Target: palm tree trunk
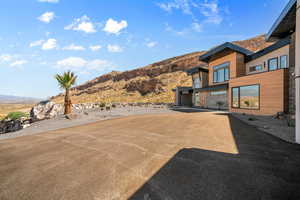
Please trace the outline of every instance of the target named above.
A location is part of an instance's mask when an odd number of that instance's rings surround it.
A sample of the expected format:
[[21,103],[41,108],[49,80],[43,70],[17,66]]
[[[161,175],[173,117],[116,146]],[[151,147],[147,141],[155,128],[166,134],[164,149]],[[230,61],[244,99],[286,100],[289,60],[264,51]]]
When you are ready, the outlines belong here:
[[69,93],[70,93],[69,89],[66,89],[65,96],[65,101],[64,106],[65,104],[65,109],[64,114],[67,115],[65,114],[70,114],[71,113],[71,109],[72,103],[71,102]]

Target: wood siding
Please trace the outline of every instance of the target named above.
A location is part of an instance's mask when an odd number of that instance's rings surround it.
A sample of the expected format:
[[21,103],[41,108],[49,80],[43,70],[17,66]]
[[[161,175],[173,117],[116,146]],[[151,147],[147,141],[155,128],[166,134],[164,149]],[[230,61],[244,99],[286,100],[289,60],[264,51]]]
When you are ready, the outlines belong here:
[[[280,63],[280,56],[287,55],[289,58],[289,46],[291,45],[287,45],[285,46],[267,54],[249,62],[246,65],[246,74],[250,74],[259,73],[263,71],[268,71],[268,60],[272,58],[278,58],[278,66]],[[260,71],[254,72],[250,72],[250,67],[256,66],[258,65],[262,65],[263,69]],[[289,63],[288,64],[289,66]]]
[[[288,70],[286,69],[279,70],[250,75],[237,78],[231,79],[229,83],[229,108],[230,112],[237,112],[250,114],[261,115],[273,115],[279,112],[283,112],[287,111],[288,83]],[[244,86],[251,85],[260,84],[260,109],[256,110],[244,109],[232,108],[231,103],[231,88],[234,87]]]
[[244,59],[244,55],[241,54],[236,52],[227,52],[227,54],[220,56],[216,57],[213,59],[208,63],[209,67],[209,85],[213,85],[224,84],[224,82],[220,83],[213,83],[213,67],[224,63],[229,62],[230,63],[229,72],[230,70],[229,79],[230,79],[243,76],[245,75],[245,68]]

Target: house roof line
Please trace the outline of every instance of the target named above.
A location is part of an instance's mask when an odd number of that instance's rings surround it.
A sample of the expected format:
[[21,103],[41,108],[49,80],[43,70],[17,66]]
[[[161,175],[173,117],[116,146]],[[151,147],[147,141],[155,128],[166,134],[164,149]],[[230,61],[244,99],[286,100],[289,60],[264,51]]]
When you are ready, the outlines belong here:
[[256,59],[265,55],[269,53],[285,46],[289,44],[290,44],[290,39],[291,41],[290,37],[287,37],[287,38],[280,40],[277,42],[257,52],[246,57],[246,63]]
[[199,59],[201,61],[208,62],[211,57],[212,56],[225,50],[226,49],[230,49],[237,52],[241,53],[247,56],[251,54],[253,54],[253,52],[249,50],[239,46],[230,42],[227,42],[213,48],[206,53],[200,56]]
[[197,66],[187,70],[186,69],[186,73],[189,75],[193,75],[191,74],[197,73],[201,71],[205,72],[209,72],[208,71],[207,65],[202,64],[202,65]]
[[281,13],[272,26],[266,36],[266,40],[269,41],[271,41],[272,38],[274,33],[275,33],[278,28],[282,23],[286,17],[287,17],[289,13],[295,5],[297,2],[297,0],[290,0]]

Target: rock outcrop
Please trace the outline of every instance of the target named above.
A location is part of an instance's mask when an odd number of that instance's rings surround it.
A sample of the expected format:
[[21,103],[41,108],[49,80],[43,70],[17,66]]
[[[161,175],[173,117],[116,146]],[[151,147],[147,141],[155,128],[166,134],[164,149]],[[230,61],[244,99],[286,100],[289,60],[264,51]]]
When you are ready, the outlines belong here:
[[31,120],[28,118],[20,118],[22,119],[18,119],[14,120],[8,119],[1,121],[0,122],[0,134],[3,134],[17,131],[27,127],[30,126]]
[[42,101],[33,107],[30,112],[30,116],[32,120],[33,121],[37,121],[46,119],[50,119],[55,117],[61,114],[63,114],[64,110],[64,106],[60,104],[55,104],[54,102],[50,101]]
[[148,80],[142,80],[132,81],[129,83],[125,85],[124,90],[125,88],[127,92],[133,92],[138,91],[142,96],[152,93],[158,94],[165,91],[163,88],[164,85],[163,84],[160,80],[156,79],[150,79]]

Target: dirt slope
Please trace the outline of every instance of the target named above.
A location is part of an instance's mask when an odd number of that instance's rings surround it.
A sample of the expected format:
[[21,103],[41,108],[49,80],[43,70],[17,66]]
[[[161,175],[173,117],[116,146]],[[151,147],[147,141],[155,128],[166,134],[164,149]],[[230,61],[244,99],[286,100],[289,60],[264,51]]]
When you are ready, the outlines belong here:
[[[191,78],[183,71],[201,65],[207,66],[206,64],[198,60],[198,57],[206,51],[200,51],[178,56],[158,62],[143,67],[128,71],[120,72],[113,71],[113,72],[103,75],[76,87],[72,89],[72,97],[73,103],[94,102],[174,102],[174,95],[171,89],[177,86],[191,86]],[[241,41],[234,41],[234,43],[252,51],[257,51],[270,45],[271,43],[265,42],[263,34],[256,37]],[[63,102],[63,97],[61,94],[52,98],[58,102]]]

